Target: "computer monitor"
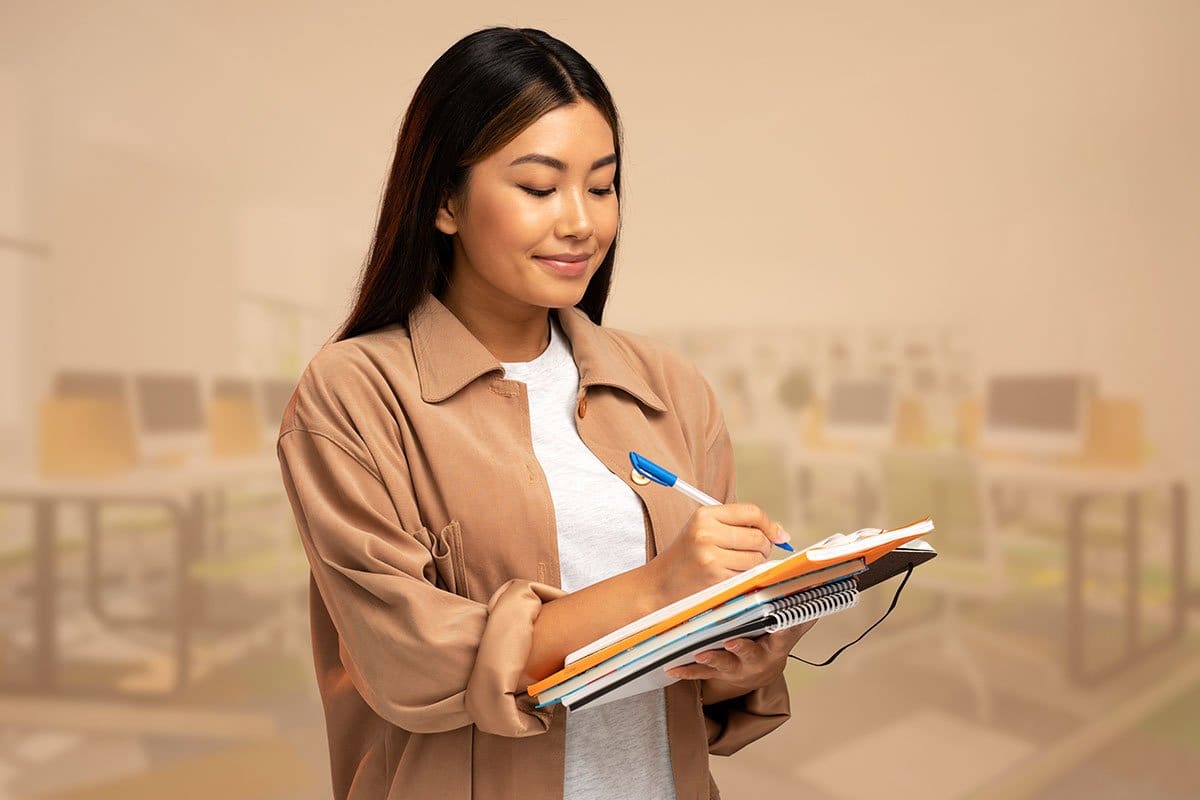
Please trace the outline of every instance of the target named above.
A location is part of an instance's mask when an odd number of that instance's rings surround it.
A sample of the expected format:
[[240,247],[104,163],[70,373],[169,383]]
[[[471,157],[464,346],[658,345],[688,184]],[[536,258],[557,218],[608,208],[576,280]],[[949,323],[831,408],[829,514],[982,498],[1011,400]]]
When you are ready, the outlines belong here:
[[207,451],[207,424],[201,382],[195,374],[139,373],[133,377],[134,395],[139,446],[143,462],[155,464],[195,460],[204,456]]
[[253,380],[246,378],[223,377],[214,379],[212,386],[212,393],[214,397],[242,400],[249,400],[253,398],[254,392]]
[[894,382],[890,379],[878,377],[862,378],[840,377],[834,379],[830,386],[824,424],[825,437],[832,441],[880,447],[890,445],[894,440],[898,404]]
[[128,402],[128,379],[123,373],[97,370],[66,369],[56,373],[52,385],[52,393],[56,396],[90,397],[111,399],[123,402]]
[[993,375],[987,382],[983,405],[980,443],[983,449],[1017,451],[1039,455],[1068,455],[1083,450],[1087,428],[1090,403],[1095,394],[1095,379],[1087,375],[1064,373],[1060,374]]

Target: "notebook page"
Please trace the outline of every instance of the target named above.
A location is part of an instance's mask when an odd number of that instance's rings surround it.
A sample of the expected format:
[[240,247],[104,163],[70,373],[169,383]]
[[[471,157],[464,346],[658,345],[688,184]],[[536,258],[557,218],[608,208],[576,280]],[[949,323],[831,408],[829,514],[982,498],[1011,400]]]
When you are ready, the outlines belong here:
[[686,597],[632,622],[568,655],[564,663],[568,665],[590,654],[619,641],[630,635],[687,609],[700,601],[713,596],[753,576],[771,569],[779,563],[795,557],[790,556],[784,559],[770,560],[735,575],[727,579]]

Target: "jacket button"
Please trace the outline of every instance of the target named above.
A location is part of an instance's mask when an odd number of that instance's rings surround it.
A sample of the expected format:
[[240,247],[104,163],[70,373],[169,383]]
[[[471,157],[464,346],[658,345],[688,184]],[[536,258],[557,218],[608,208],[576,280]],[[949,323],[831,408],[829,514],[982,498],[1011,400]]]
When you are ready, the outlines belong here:
[[585,417],[587,409],[587,399],[585,395],[584,397],[579,400],[577,407],[577,412],[579,417],[581,418]]
[[646,477],[635,468],[631,469],[630,477],[633,482],[639,485],[646,485],[650,483],[650,479]]

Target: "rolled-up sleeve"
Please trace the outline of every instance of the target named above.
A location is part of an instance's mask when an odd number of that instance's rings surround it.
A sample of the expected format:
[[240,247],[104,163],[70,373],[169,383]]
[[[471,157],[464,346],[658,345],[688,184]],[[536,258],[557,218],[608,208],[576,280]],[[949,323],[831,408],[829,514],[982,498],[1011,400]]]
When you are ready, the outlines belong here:
[[[730,755],[779,727],[790,718],[790,702],[785,677],[782,673],[770,683],[745,694],[711,704],[703,704],[708,740],[709,753],[713,755]],[[737,502],[735,464],[731,438],[711,387],[704,381],[710,404],[708,443],[705,454],[704,491],[725,503]],[[706,680],[701,680],[702,703]]]
[[295,427],[280,433],[276,446],[283,482],[320,596],[336,629],[342,664],[358,692],[375,712],[398,727],[417,733],[441,732],[473,724],[485,732],[517,738],[547,731],[550,715],[534,708],[534,702],[517,688],[532,644],[533,625],[543,603],[565,594],[559,587],[518,578],[501,585],[484,604],[443,589],[434,583],[433,555],[412,529],[403,527],[398,507],[404,507],[404,517],[415,521],[415,502],[410,493],[398,498],[396,488],[388,489],[360,447],[337,432]]

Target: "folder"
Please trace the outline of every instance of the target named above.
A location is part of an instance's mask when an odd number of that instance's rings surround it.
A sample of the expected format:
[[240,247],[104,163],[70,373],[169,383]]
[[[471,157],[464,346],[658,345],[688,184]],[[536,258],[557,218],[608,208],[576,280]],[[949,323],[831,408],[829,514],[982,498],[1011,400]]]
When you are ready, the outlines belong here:
[[768,561],[697,592],[630,623],[568,655],[561,670],[525,688],[528,695],[539,697],[548,690],[647,640],[681,624],[740,595],[797,578],[811,576],[810,587],[867,569],[888,553],[931,532],[934,525],[929,517],[905,526],[890,530],[875,530],[845,542],[824,541],[779,560]]
[[865,566],[860,558],[846,562],[739,596],[635,645],[597,665],[538,694],[539,707],[551,704],[559,698],[585,686],[596,677],[596,670],[614,671],[656,652],[664,646],[676,646],[697,633],[712,632],[712,627],[736,618],[740,623],[757,616],[765,616],[770,610],[768,603],[861,572]]
[[[626,653],[644,649],[612,670],[607,662],[589,671],[605,673],[564,694],[559,686],[539,698],[539,707],[553,702],[555,697],[572,711],[587,705],[599,705],[642,692],[664,687],[678,680],[664,674],[673,667],[693,663],[698,653],[723,646],[726,641],[737,638],[753,638],[845,610],[856,604],[858,592],[854,576],[848,576],[763,602],[734,614],[724,614],[723,605],[699,615],[688,632],[676,636],[675,629],[646,641]],[[587,678],[587,672],[574,680]]]

